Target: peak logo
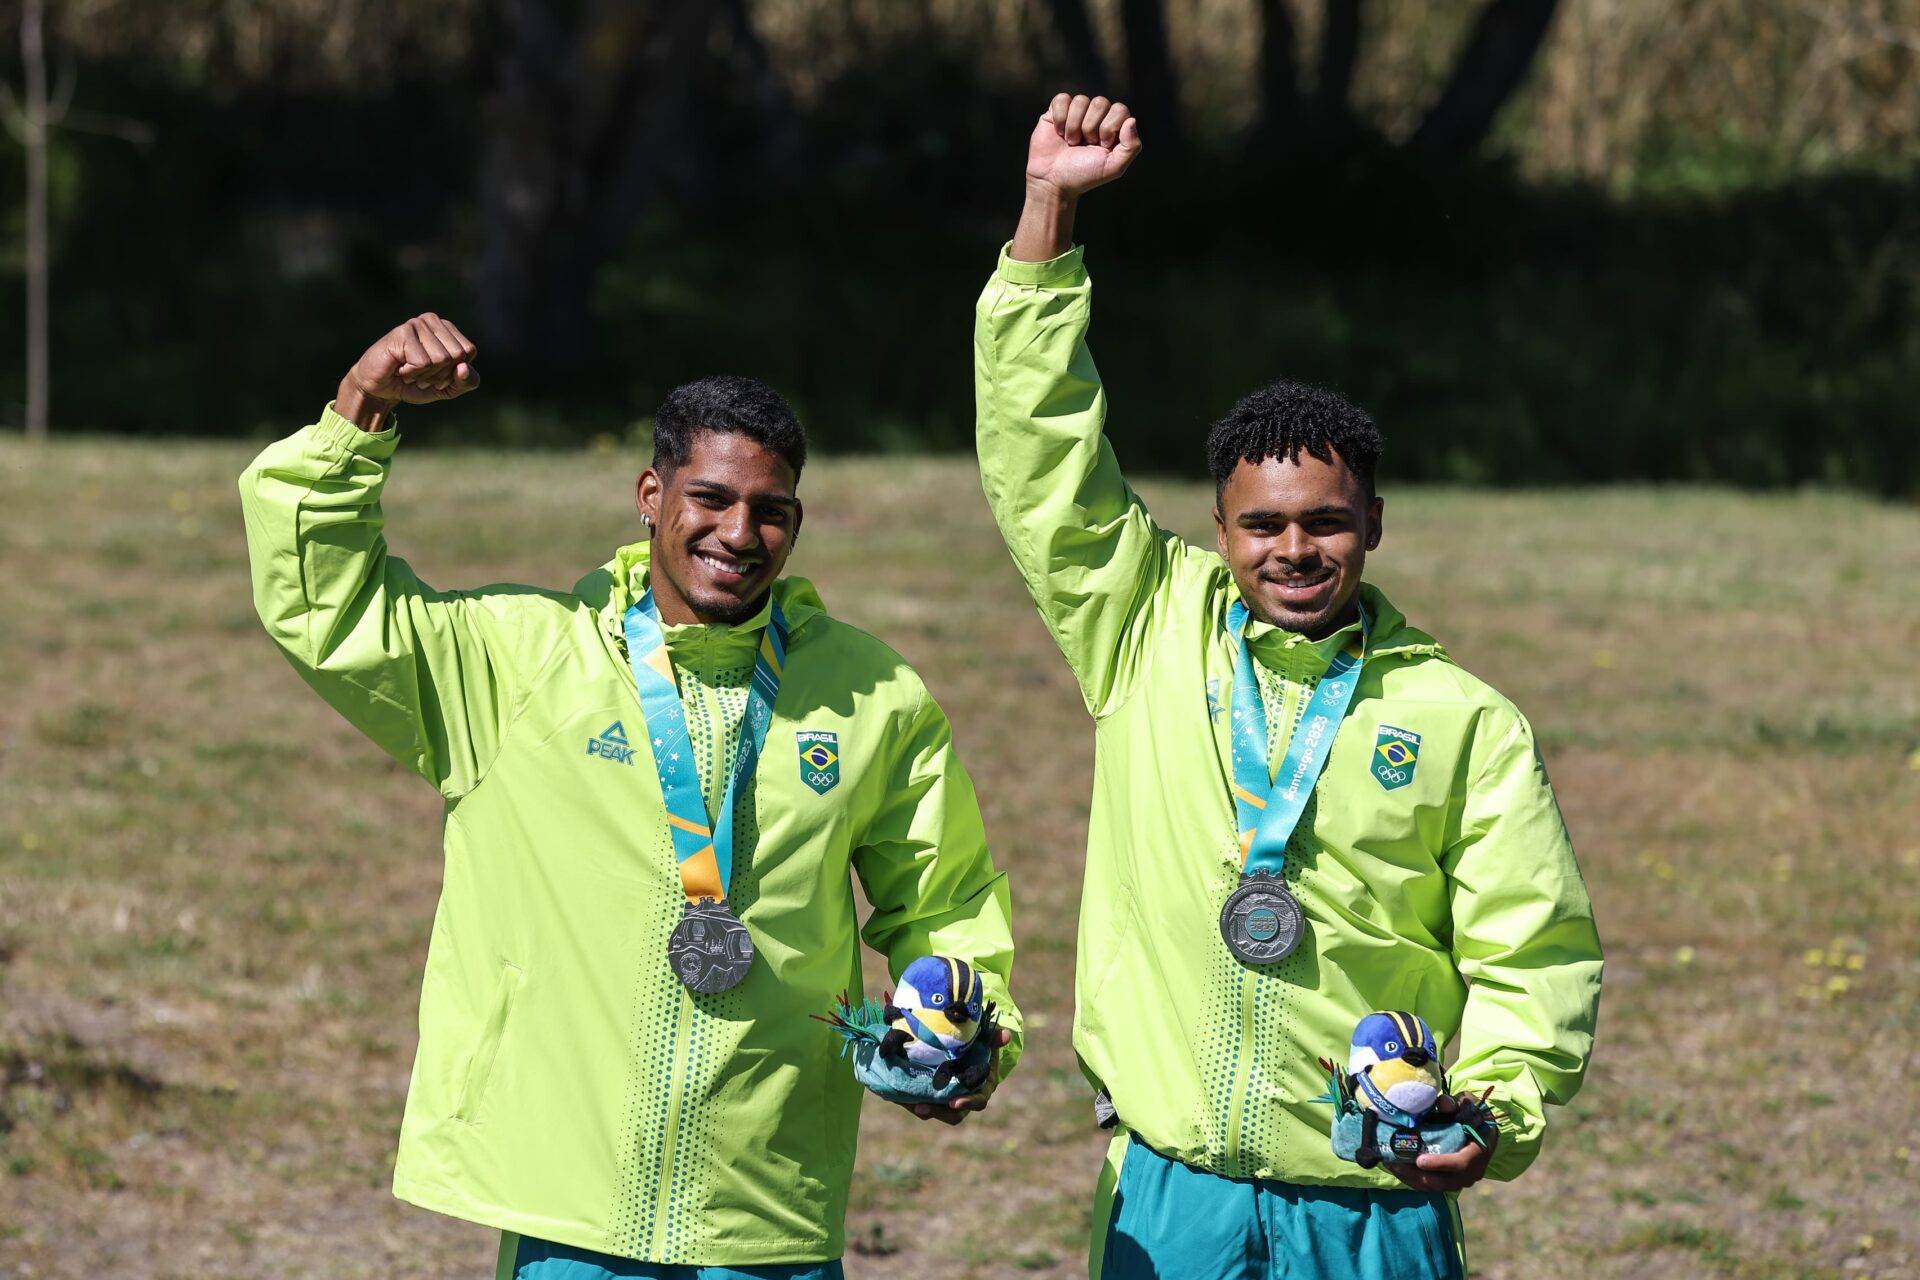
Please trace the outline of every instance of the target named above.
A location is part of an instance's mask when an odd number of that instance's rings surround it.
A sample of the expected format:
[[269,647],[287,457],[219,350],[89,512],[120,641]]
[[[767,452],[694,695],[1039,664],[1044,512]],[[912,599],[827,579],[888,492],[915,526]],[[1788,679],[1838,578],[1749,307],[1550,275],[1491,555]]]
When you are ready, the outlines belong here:
[[621,721],[615,721],[597,736],[587,741],[585,754],[632,766],[634,751],[630,744]]

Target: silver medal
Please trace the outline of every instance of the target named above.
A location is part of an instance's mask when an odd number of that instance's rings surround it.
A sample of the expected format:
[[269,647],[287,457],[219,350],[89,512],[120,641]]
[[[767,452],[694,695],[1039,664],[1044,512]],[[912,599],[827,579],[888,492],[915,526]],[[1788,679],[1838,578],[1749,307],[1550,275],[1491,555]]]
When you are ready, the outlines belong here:
[[1220,932],[1232,954],[1246,965],[1265,965],[1284,959],[1297,948],[1305,933],[1304,915],[1299,903],[1277,879],[1264,871],[1243,875],[1240,885],[1226,901],[1220,916]]
[[688,903],[665,948],[670,967],[680,982],[694,992],[713,994],[731,989],[743,980],[751,966],[755,950],[748,929],[732,914],[725,900],[704,899]]

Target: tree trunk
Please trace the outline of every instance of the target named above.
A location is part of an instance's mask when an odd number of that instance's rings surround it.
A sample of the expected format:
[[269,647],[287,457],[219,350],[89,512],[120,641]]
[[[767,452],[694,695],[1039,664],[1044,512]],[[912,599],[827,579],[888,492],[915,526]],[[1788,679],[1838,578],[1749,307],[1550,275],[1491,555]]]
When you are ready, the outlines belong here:
[[21,22],[21,44],[24,67],[25,100],[22,142],[26,155],[26,238],[24,260],[27,290],[26,325],[26,435],[31,440],[44,441],[49,435],[50,385],[48,202],[47,155],[48,104],[43,25],[43,0],[24,0]]
[[[709,92],[730,106],[743,97],[752,99],[763,145],[792,139],[778,90],[744,5],[703,0],[590,0],[564,8],[543,0],[497,0],[491,46],[499,50],[486,116],[486,142],[478,195],[484,241],[476,275],[477,316],[490,360],[516,389],[532,394],[578,389],[597,355],[589,302],[597,271],[645,210],[659,202],[696,210],[716,180]],[[732,153],[730,164],[752,166],[752,158]]]
[[1125,40],[1128,77],[1128,100],[1141,124],[1142,132],[1167,151],[1179,151],[1183,139],[1175,73],[1168,42],[1161,0],[1121,0],[1121,17]]
[[1260,122],[1254,131],[1255,145],[1264,149],[1273,143],[1290,139],[1297,127],[1300,101],[1297,64],[1297,41],[1290,11],[1285,0],[1261,0],[1262,27],[1259,72]]
[[1326,0],[1318,57],[1318,67],[1314,95],[1314,114],[1324,127],[1340,125],[1351,116],[1351,85],[1359,47],[1361,23],[1360,0]]
[[607,227],[631,212],[609,181],[628,157],[633,98],[645,72],[646,16],[638,6],[618,0],[561,7],[538,0],[501,0],[491,15],[496,59],[493,88],[487,102],[478,198],[483,238],[475,285],[478,326],[490,360],[519,392],[538,394],[565,389],[587,372],[595,356],[589,303],[594,273],[604,255]]
[[1491,0],[1481,15],[1444,88],[1410,141],[1412,149],[1455,163],[1472,154],[1486,138],[1501,108],[1519,87],[1550,26],[1557,0]]
[[1111,84],[1104,58],[1101,54],[1084,0],[1049,0],[1048,8],[1065,54],[1073,92],[1102,93],[1113,96],[1115,86]]

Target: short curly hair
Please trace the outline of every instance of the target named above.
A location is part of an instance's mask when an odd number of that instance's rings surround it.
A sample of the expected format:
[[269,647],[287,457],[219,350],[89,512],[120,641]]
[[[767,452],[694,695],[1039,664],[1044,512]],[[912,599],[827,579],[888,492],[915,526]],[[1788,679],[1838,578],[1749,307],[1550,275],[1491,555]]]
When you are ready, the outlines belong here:
[[694,437],[704,430],[742,434],[785,458],[798,479],[808,455],[806,434],[790,404],[772,388],[755,379],[736,375],[713,375],[683,385],[670,392],[655,413],[653,468],[666,474],[689,459]]
[[1302,451],[1330,464],[1338,459],[1360,480],[1369,499],[1375,495],[1375,471],[1384,446],[1383,436],[1370,416],[1341,396],[1324,388],[1282,379],[1248,394],[1210,428],[1207,444],[1208,463],[1218,496],[1240,461],[1257,464],[1274,457],[1294,462]]

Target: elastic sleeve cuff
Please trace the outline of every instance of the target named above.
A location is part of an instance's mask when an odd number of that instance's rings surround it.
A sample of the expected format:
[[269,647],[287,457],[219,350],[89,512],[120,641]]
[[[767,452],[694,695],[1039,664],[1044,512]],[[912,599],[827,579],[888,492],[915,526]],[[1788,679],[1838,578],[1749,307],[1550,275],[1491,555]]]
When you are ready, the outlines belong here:
[[398,441],[397,426],[390,415],[388,427],[378,432],[366,432],[336,412],[330,401],[318,421],[310,430],[313,439],[322,446],[357,454],[378,460],[385,460],[392,456]]
[[1019,261],[1010,256],[1011,240],[1000,251],[997,273],[1001,279],[1012,284],[1036,287],[1055,287],[1076,283],[1085,278],[1086,273],[1083,260],[1084,246],[1076,245],[1060,256],[1044,262]]

